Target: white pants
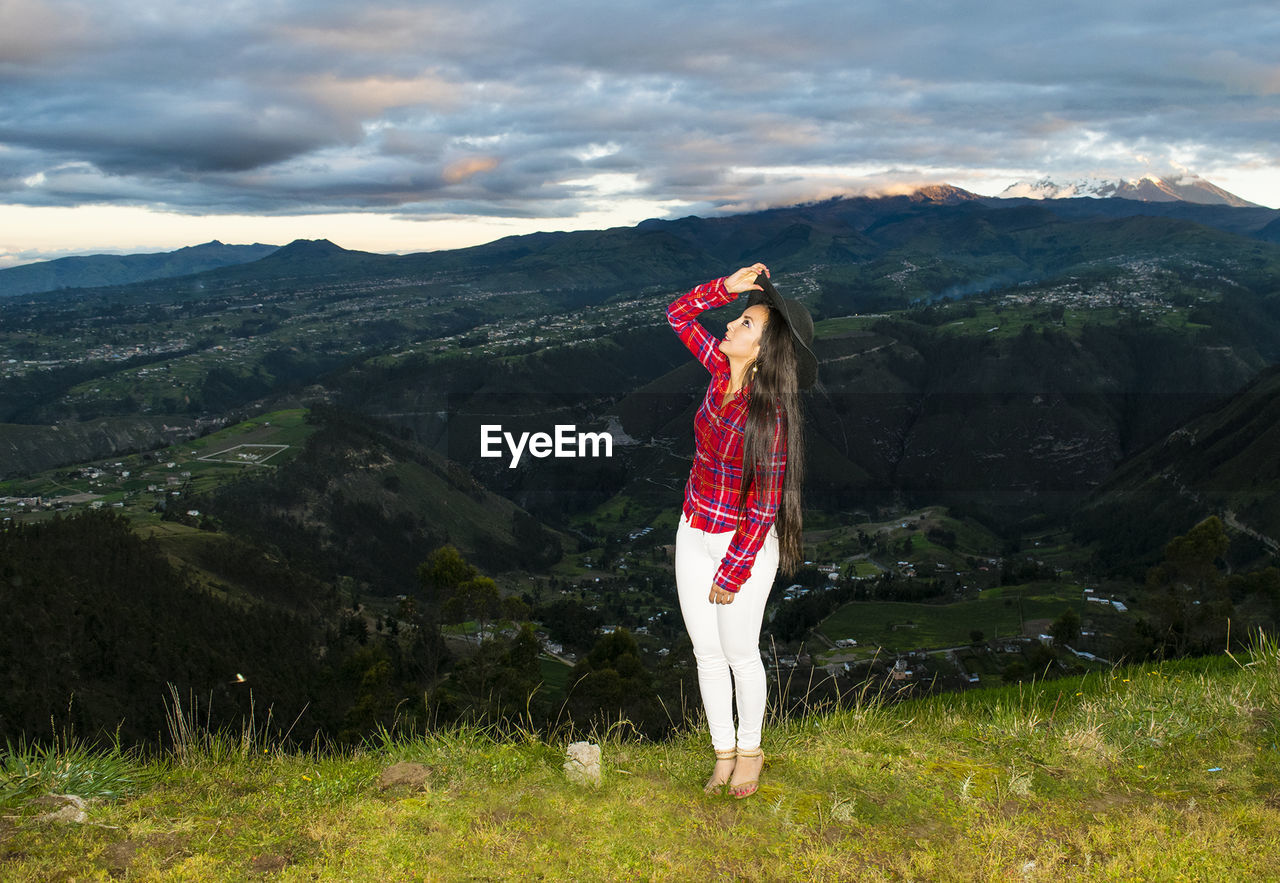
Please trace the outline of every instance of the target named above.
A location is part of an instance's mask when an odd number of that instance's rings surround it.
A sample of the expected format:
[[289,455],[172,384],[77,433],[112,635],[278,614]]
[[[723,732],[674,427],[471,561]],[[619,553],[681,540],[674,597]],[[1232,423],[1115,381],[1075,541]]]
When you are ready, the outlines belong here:
[[[755,559],[751,574],[730,605],[716,604],[709,600],[714,577],[733,537],[733,532],[711,533],[693,528],[683,516],[677,532],[675,570],[680,607],[696,659],[701,696],[715,750],[759,748],[766,702],[766,676],[758,645],[764,610],[778,566],[779,556],[777,534],[771,530]],[[738,724],[736,738],[733,717],[735,687]]]

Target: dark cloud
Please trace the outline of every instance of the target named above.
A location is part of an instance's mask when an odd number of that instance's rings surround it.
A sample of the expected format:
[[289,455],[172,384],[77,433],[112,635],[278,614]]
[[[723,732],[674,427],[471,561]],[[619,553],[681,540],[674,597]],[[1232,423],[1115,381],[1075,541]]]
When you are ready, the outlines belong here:
[[1042,5],[904,0],[742,3],[567,2],[550,6],[503,0],[440,3],[230,2],[210,9],[187,2],[5,0],[5,35],[0,37],[0,201],[37,205],[145,204],[196,212],[281,212],[395,209],[407,213],[561,217],[596,208],[617,190],[682,208],[732,206],[821,195],[868,180],[994,170],[1133,174],[1176,162],[1207,172],[1245,156],[1275,166],[1275,102],[1280,90],[1280,19],[1269,2],[1089,2]]

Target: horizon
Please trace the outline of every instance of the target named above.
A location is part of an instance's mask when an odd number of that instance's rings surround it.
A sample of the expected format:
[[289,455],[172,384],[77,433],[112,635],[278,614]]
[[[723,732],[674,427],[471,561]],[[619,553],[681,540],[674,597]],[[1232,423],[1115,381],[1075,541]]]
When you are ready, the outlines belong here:
[[[169,253],[183,249],[218,243],[225,245],[270,245],[280,248],[299,241],[328,241],[344,250],[386,255],[408,255],[467,248],[491,243],[505,237],[538,233],[599,231],[611,227],[632,227],[648,220],[675,220],[676,216],[663,217],[645,217],[606,226],[576,226],[552,230],[541,227],[502,232],[486,228],[484,235],[489,238],[460,239],[457,243],[438,247],[390,249],[380,248],[357,234],[355,244],[318,230],[314,236],[291,235],[273,240],[261,239],[235,241],[224,234],[216,234],[198,241],[180,240],[171,236],[164,244],[92,248],[53,254],[20,263],[3,263],[7,255],[0,253],[0,271],[64,258]],[[997,194],[983,194],[949,182],[936,182],[914,185],[888,186],[866,191],[834,194],[826,199],[855,198],[878,198],[911,194],[930,187],[956,187],[982,199],[1019,198],[1042,199],[1038,196],[1002,196],[1003,192],[1016,186],[1048,181],[1059,184],[1075,184],[1083,181],[1111,180],[1133,183],[1145,180],[1175,184],[1189,179],[1219,186],[1197,175],[1184,174],[1176,176],[1145,175],[1135,178],[1054,178],[1050,176],[1012,181]],[[747,211],[704,215],[701,217],[726,216],[812,204],[823,200],[808,201],[766,206]],[[321,225],[328,216],[309,217],[304,226]],[[198,219],[217,224],[225,218],[215,215]],[[287,219],[272,219],[282,231],[288,226]],[[1257,204],[1262,209],[1280,210],[1267,205]],[[1224,187],[1233,196],[1247,198]],[[1097,198],[1071,195],[1063,198]],[[405,223],[420,224],[424,222],[412,221]]]

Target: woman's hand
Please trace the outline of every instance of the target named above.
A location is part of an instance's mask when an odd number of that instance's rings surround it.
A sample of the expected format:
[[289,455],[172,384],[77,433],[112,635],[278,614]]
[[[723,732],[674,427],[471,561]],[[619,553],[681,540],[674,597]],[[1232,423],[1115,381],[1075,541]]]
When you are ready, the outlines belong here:
[[725,286],[728,291],[734,294],[752,290],[763,290],[760,285],[755,284],[756,277],[761,274],[769,276],[769,269],[762,263],[757,263],[740,269],[725,279]]
[[735,594],[719,587],[713,585],[709,598],[709,602],[715,604],[730,604],[734,601]]

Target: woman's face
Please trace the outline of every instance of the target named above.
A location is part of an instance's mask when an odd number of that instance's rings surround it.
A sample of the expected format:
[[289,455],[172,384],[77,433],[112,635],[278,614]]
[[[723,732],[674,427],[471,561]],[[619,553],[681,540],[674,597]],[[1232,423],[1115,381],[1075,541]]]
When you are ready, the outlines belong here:
[[747,362],[753,360],[758,354],[762,332],[768,320],[768,310],[764,305],[757,304],[747,308],[737,319],[728,323],[725,335],[719,346],[720,351],[733,361]]

